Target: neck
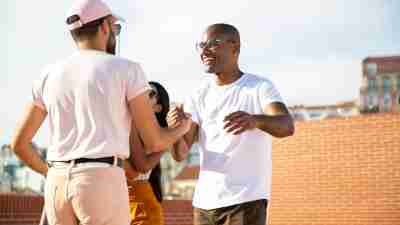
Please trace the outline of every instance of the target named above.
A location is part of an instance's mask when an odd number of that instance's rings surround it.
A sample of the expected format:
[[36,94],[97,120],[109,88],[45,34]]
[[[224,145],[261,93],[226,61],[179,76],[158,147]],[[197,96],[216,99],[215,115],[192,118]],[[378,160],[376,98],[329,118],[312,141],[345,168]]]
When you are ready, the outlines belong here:
[[239,68],[236,68],[230,71],[225,71],[220,73],[216,73],[217,79],[216,78],[217,85],[221,86],[223,85],[227,85],[232,83],[239,79],[243,74],[240,70]]
[[105,53],[106,49],[105,46],[99,44],[99,42],[94,40],[84,40],[86,41],[81,41],[77,43],[78,48],[84,50],[93,50],[104,51]]

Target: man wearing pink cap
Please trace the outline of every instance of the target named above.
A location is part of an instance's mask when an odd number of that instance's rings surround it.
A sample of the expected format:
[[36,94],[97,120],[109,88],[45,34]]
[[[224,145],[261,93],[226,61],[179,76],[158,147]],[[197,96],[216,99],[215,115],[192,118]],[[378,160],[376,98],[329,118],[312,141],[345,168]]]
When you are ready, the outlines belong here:
[[[136,126],[146,149],[151,149],[156,152],[161,151],[176,141],[191,128],[191,120],[187,117],[182,124],[175,128],[160,128],[151,107],[146,90],[151,90],[139,64],[120,57],[115,56],[116,38],[121,28],[116,23],[120,19],[100,0],[77,0],[68,13],[66,23],[78,48],[76,53],[44,69],[43,73],[33,86],[33,102],[29,105],[28,110],[12,141],[12,148],[21,160],[34,170],[46,176],[45,206],[49,224],[120,225],[128,225],[130,221],[127,184],[121,161],[129,157],[129,136],[132,120]],[[41,160],[37,152],[33,150],[30,144],[34,136],[47,116],[49,117],[50,131],[50,143],[47,156],[48,164]]]

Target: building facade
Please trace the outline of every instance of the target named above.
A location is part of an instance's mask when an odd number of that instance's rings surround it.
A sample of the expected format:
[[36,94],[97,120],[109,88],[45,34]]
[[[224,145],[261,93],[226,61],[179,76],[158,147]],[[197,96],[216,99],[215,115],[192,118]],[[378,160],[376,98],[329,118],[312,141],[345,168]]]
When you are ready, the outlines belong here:
[[320,120],[328,118],[337,117],[346,117],[359,115],[359,110],[356,99],[352,101],[340,102],[336,104],[328,105],[301,105],[289,106],[289,110],[294,119],[297,121]]
[[[16,156],[8,144],[3,144],[0,149],[0,192],[7,192],[30,193],[44,193],[44,186],[45,182],[43,176],[35,172],[22,163]],[[41,148],[36,145],[32,143],[33,148],[37,150],[42,158],[46,158],[46,148]]]
[[373,112],[396,112],[400,111],[400,56],[386,56],[384,57],[368,57],[362,61],[362,84],[360,90],[360,112],[364,113]]

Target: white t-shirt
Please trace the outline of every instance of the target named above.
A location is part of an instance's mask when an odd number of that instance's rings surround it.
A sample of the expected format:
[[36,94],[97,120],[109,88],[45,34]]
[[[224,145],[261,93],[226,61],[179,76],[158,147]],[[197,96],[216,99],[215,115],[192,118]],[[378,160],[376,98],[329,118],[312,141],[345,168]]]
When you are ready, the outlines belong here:
[[245,111],[251,114],[264,114],[263,109],[272,102],[282,102],[280,95],[271,82],[265,78],[250,74],[245,74],[232,84],[222,86],[218,86],[215,81],[215,77],[207,77],[198,90],[184,104],[185,111],[192,114],[192,120],[199,125],[200,172],[194,195],[193,204],[196,208],[209,209],[214,209],[260,199],[269,199],[271,186],[271,175],[272,166],[271,154],[272,144],[271,135],[259,129],[247,131],[239,135],[228,134],[223,128],[224,124],[223,120],[225,116],[236,111]]
[[140,65],[126,59],[94,50],[80,50],[61,62],[46,67],[40,79],[34,82],[32,93],[34,104],[46,110],[49,116],[50,134],[50,145],[48,149],[47,160],[52,161],[63,161],[81,158],[94,158],[107,157],[116,155],[126,159],[129,155],[129,137],[131,122],[131,117],[128,106],[128,101],[150,88]]

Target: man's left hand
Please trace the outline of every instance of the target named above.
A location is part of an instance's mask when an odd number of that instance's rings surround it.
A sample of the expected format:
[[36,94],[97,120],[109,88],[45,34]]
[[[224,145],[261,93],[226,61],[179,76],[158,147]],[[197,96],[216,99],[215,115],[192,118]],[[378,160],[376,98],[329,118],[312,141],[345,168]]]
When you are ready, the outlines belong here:
[[224,124],[224,129],[226,129],[228,133],[232,133],[233,135],[237,135],[242,133],[247,130],[251,130],[255,128],[256,128],[256,118],[252,115],[246,112],[241,111],[237,111],[237,112],[232,113],[225,117],[224,119],[225,125]]

